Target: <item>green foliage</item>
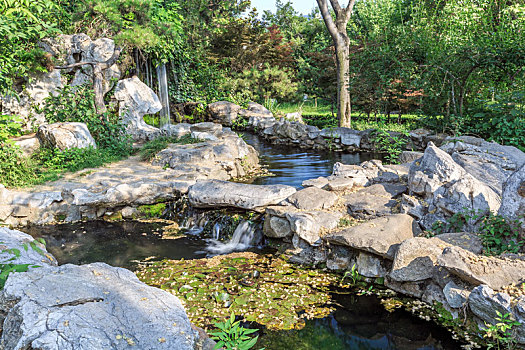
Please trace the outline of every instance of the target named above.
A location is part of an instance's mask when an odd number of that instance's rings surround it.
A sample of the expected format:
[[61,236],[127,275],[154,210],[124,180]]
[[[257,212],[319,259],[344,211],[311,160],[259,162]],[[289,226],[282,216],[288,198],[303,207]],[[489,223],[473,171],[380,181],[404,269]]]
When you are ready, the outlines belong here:
[[143,145],[140,151],[141,160],[146,161],[151,161],[155,156],[158,153],[162,150],[168,147],[168,145],[173,143],[180,144],[188,144],[197,143],[201,141],[190,136],[192,135],[185,135],[180,138],[172,137],[168,137],[164,136],[155,138],[155,139],[148,142]]
[[477,228],[477,232],[483,242],[484,252],[487,255],[499,255],[503,253],[519,253],[525,244],[521,238],[518,229],[519,225],[519,221],[511,221],[499,215],[494,214],[490,211],[488,214],[474,211],[464,211],[454,214],[445,222],[437,221],[432,224],[432,231],[436,234],[441,234],[447,232],[462,232],[467,224],[475,224]]
[[37,47],[37,41],[43,38],[57,33],[55,16],[57,9],[56,4],[51,0],[2,0],[0,4],[0,95],[15,95],[16,78],[31,73],[45,71],[46,59],[43,51]]
[[241,326],[239,321],[235,321],[235,315],[232,311],[230,318],[223,322],[215,323],[215,326],[220,330],[215,332],[211,332],[212,339],[216,340],[218,342],[213,349],[242,350],[247,350],[252,348],[257,343],[258,336],[252,337],[249,335],[258,331],[258,329],[247,329]]
[[478,111],[470,118],[465,121],[462,127],[465,132],[475,133],[488,140],[502,144],[511,145],[525,151],[525,89],[500,96],[496,96],[495,100],[481,101]]
[[353,264],[351,269],[349,271],[345,271],[345,272],[341,280],[341,283],[344,279],[349,278],[351,281],[352,285],[354,285],[361,281],[362,280],[362,276],[359,273],[357,269],[357,265],[355,264]]
[[16,116],[6,115],[0,115],[0,145],[2,145],[8,141],[10,137],[17,136],[20,134],[21,126],[20,118]]
[[240,95],[242,100],[249,101],[264,101],[269,99],[286,100],[290,100],[295,98],[298,91],[298,87],[297,83],[293,82],[290,73],[285,70],[278,67],[266,65],[263,69],[255,69],[245,70],[239,73],[233,74],[222,82],[221,89],[228,92],[233,99],[238,99]]
[[481,219],[480,229],[479,233],[483,242],[484,250],[485,254],[490,255],[498,255],[505,252],[514,253],[519,253],[525,243],[520,237],[518,229],[518,223],[509,222],[508,220],[501,216],[490,213]]
[[73,172],[87,168],[93,168],[101,166],[107,163],[113,162],[121,159],[121,156],[114,154],[111,150],[99,148],[88,147],[80,149],[76,148],[67,149],[62,151],[57,149],[43,148],[32,157],[37,161],[41,168],[38,172],[45,178],[49,178],[53,174],[58,174],[65,171]]
[[0,141],[0,183],[7,187],[21,187],[35,182],[35,168],[33,162],[23,156],[21,151],[18,146],[6,142],[2,143]]
[[514,327],[520,326],[520,322],[515,321],[511,317],[511,313],[503,314],[496,310],[497,317],[496,318],[496,324],[486,324],[483,337],[488,340],[487,349],[511,349],[515,348],[516,344],[516,340],[513,331]]
[[376,129],[373,134],[373,142],[375,143],[376,147],[379,152],[385,153],[385,159],[392,164],[399,163],[399,157],[403,151],[405,146],[409,140],[409,136],[406,132],[399,135],[392,134],[383,129]]
[[[167,0],[82,0],[75,4],[73,19],[74,27],[78,29],[87,30],[87,34],[93,37],[97,37],[102,35],[114,37],[117,44],[128,48],[137,48],[150,56],[158,62],[165,61],[171,58],[179,51],[182,40],[182,25],[183,19],[179,12],[180,8],[179,2]],[[94,27],[91,23],[97,23]]]
[[[30,264],[16,264],[12,262],[19,258],[21,254],[20,250],[15,248],[8,249],[4,249],[0,252],[9,254],[13,256],[5,261],[5,263],[0,263],[0,289],[3,289],[7,280],[9,276],[12,272],[27,272],[29,268],[36,268],[41,266]],[[28,243],[24,243],[23,247],[26,252],[30,248],[39,254],[44,256],[44,251],[38,246],[37,242],[41,244],[45,247],[46,243],[42,238],[37,241],[32,241]]]
[[95,140],[99,148],[110,150],[113,154],[121,156],[126,156],[130,154],[131,150],[131,141],[125,132],[125,127],[120,121],[119,116],[114,112],[107,112],[101,115],[97,114],[94,103],[94,92],[89,86],[74,87],[66,85],[62,91],[55,96],[51,95],[45,100],[45,105],[38,111],[44,114],[48,123],[63,122],[82,122],[86,124],[91,134]]

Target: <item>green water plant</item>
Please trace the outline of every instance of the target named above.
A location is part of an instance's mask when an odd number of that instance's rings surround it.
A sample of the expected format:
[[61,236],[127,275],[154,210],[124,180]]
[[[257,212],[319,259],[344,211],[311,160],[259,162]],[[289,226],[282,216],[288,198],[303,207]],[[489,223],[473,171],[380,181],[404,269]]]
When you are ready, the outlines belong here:
[[239,350],[249,350],[255,345],[258,339],[258,336],[252,337],[250,335],[258,331],[258,329],[247,329],[240,325],[240,321],[235,321],[235,314],[232,312],[230,316],[226,321],[214,323],[216,328],[217,326],[218,330],[210,333],[212,339],[218,341],[214,348],[214,349]]
[[487,349],[495,349],[499,350],[504,349],[514,349],[516,346],[516,341],[513,332],[513,328],[520,325],[520,323],[512,319],[510,313],[504,314],[496,310],[497,317],[495,319],[497,322],[494,324],[490,324],[486,323],[486,327],[484,330],[484,338],[488,340]]

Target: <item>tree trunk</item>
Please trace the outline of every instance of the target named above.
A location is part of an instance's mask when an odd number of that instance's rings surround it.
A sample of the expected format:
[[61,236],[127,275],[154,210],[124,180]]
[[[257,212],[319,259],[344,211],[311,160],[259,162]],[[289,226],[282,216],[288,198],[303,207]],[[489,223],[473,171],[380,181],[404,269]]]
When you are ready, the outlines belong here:
[[347,32],[347,25],[350,19],[356,0],[349,0],[348,5],[344,8],[339,4],[338,0],[330,0],[331,6],[335,14],[335,22],[329,9],[327,0],[317,0],[320,11],[326,26],[333,40],[336,52],[337,88],[337,113],[339,121],[339,126],[344,127],[350,127],[351,123],[351,105],[349,89],[349,40]]
[[342,46],[336,47],[337,81],[337,107],[338,105],[337,114],[340,127],[351,127],[351,105],[348,80],[349,78],[349,45],[344,45]]

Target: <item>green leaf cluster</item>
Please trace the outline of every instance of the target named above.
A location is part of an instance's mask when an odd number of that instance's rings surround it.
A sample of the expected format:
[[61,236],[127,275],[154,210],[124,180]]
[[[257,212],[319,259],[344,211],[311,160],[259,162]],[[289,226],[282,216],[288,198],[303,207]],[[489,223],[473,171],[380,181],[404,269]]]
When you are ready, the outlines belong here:
[[223,322],[215,323],[215,327],[217,327],[219,331],[211,332],[212,339],[218,341],[214,348],[215,349],[240,350],[248,350],[255,346],[259,336],[251,337],[250,335],[258,331],[258,329],[248,329],[241,326],[239,321],[235,321],[235,315],[232,311],[230,318]]

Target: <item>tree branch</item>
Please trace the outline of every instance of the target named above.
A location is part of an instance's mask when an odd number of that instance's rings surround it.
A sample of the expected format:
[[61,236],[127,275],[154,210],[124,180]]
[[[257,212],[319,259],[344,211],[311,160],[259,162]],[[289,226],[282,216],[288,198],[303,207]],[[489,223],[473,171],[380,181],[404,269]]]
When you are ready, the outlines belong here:
[[355,0],[350,0],[349,3],[345,9],[344,18],[345,16],[345,22],[347,22],[349,21],[351,16],[353,12],[353,9],[355,4]]
[[331,5],[335,12],[336,12],[336,17],[342,10],[342,9],[340,5],[338,0],[330,0]]
[[338,42],[338,31],[331,14],[328,8],[327,0],[317,0],[318,5],[322,16],[328,30],[333,38],[335,42]]

